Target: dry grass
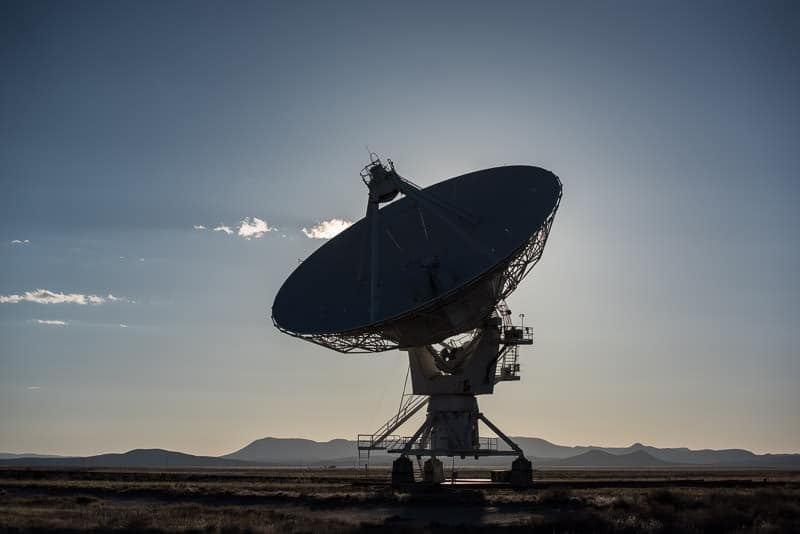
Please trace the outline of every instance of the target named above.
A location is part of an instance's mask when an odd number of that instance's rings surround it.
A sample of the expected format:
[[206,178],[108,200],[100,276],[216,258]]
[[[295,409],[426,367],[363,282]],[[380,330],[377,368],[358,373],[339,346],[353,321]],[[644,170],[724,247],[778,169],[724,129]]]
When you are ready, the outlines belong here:
[[800,532],[800,473],[788,471],[581,471],[575,470],[537,472],[537,488],[523,492],[504,488],[416,488],[412,490],[395,490],[387,486],[388,471],[374,469],[368,481],[356,470],[311,470],[289,469],[233,471],[193,470],[0,470],[0,532],[32,531],[205,532],[400,532],[506,530],[533,532],[676,532],[680,533],[725,532],[749,533]]

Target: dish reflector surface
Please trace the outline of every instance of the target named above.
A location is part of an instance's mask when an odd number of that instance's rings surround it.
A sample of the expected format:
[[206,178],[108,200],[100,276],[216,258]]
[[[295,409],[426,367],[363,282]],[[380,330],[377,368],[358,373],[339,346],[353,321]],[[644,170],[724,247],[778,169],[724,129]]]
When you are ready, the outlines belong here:
[[[442,208],[420,205],[406,196],[379,209],[377,245],[377,295],[372,300],[370,290],[371,228],[367,219],[362,219],[326,243],[301,263],[280,288],[272,308],[273,321],[282,331],[320,343],[322,338],[361,336],[383,338],[387,343],[373,350],[428,344],[475,327],[489,314],[507,286],[507,268],[532,246],[532,241],[539,235],[538,255],[522,267],[521,278],[539,257],[561,196],[561,181],[552,173],[536,166],[505,166],[473,172],[441,182],[420,191]],[[326,342],[321,343],[337,350],[344,350]]]

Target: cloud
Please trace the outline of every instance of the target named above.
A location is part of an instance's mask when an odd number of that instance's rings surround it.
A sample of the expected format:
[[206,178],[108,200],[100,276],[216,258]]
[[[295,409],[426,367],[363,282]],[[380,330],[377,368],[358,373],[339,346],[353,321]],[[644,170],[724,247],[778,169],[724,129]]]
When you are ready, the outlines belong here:
[[58,326],[67,326],[68,322],[61,320],[48,320],[36,319],[36,322],[41,325]]
[[246,216],[241,222],[237,232],[239,236],[247,238],[260,238],[266,233],[276,229],[271,227],[265,221],[256,217],[252,217],[252,219]]
[[120,322],[119,327],[124,328],[128,328],[128,325],[123,323],[121,323]]
[[26,389],[30,391],[39,390],[42,388],[39,386],[27,386]]
[[305,228],[302,228],[302,232],[309,238],[316,239],[329,239],[335,236],[352,225],[354,222],[336,218],[323,221],[309,229]]
[[15,239],[10,242],[12,246],[13,245],[23,245],[30,244],[30,240],[26,239],[23,240]]
[[[269,225],[266,221],[257,217],[246,217],[236,226],[232,227],[225,224],[221,223],[211,229],[212,231],[225,233],[227,235],[235,235],[248,239],[257,239],[262,237],[269,232],[276,231],[277,228]],[[204,230],[209,228],[201,223],[192,227],[197,230]]]
[[52,291],[45,289],[37,289],[32,291],[28,291],[21,295],[17,294],[7,295],[0,295],[0,303],[10,303],[15,304],[23,301],[41,304],[61,304],[65,303],[74,304],[85,305],[89,304],[94,305],[102,304],[108,301],[115,302],[133,302],[123,297],[117,297],[111,294],[106,296],[102,296],[91,294],[88,295],[75,293],[68,294]]

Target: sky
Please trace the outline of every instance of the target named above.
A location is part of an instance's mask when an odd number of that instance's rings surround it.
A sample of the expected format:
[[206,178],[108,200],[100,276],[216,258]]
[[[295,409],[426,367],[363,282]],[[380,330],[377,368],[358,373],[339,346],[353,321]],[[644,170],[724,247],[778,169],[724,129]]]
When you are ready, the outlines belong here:
[[482,411],[509,435],[541,437],[560,444],[621,446],[639,442],[663,447],[746,448],[759,452],[800,452],[800,60],[800,9],[796,2],[119,2],[10,2],[0,8],[0,451],[83,455],[155,447],[212,455],[229,453],[262,436],[333,439],[374,432],[397,408],[407,365],[404,352],[345,356],[279,333],[269,320],[272,301],[283,280],[337,228],[365,213],[366,190],[358,175],[370,149],[394,160],[400,173],[423,187],[469,171],[506,164],[538,165],[558,174],[565,190],[543,259],[507,302],[535,328],[535,344],[521,351],[522,381],[499,385],[494,395],[479,398]]

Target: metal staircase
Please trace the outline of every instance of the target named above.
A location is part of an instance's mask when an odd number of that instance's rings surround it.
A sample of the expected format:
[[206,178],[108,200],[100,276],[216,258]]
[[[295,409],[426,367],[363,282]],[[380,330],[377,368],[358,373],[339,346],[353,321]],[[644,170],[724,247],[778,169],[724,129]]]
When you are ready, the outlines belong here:
[[518,326],[513,325],[511,319],[511,312],[504,300],[497,303],[497,312],[502,320],[502,333],[501,340],[502,348],[498,357],[495,376],[495,383],[503,381],[515,381],[520,380],[519,345],[531,345],[533,342],[533,329],[522,325]]
[[358,465],[369,464],[370,452],[374,450],[384,450],[395,449],[402,446],[408,438],[392,435],[395,431],[427,404],[429,396],[425,395],[417,395],[407,392],[410,373],[410,367],[406,378],[398,412],[372,434],[361,434],[357,435]]
[[520,368],[518,350],[518,346],[509,346],[504,348],[497,362],[494,379],[495,384],[504,381],[516,381],[520,380],[519,372]]

